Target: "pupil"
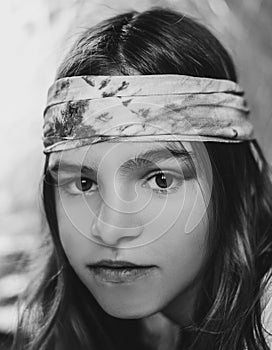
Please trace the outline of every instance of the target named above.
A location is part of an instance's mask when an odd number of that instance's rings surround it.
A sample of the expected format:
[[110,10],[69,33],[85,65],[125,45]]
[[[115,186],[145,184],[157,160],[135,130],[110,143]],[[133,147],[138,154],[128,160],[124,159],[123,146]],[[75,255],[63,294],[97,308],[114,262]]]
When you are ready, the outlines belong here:
[[92,184],[90,180],[82,178],[78,181],[77,187],[82,191],[87,191],[91,188]]
[[156,176],[156,182],[159,187],[166,188],[170,186],[172,182],[172,177],[171,175],[167,175],[170,177],[170,181],[167,182],[167,178],[165,174],[161,173]]

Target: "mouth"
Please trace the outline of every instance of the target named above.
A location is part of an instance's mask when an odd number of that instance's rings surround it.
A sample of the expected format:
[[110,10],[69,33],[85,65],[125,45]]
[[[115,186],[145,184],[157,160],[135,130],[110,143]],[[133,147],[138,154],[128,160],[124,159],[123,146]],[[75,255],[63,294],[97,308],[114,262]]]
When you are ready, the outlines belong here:
[[93,275],[99,282],[118,283],[130,283],[134,281],[147,276],[154,271],[158,267],[155,265],[140,265],[125,261],[102,260],[98,262],[93,264],[88,264],[87,267]]

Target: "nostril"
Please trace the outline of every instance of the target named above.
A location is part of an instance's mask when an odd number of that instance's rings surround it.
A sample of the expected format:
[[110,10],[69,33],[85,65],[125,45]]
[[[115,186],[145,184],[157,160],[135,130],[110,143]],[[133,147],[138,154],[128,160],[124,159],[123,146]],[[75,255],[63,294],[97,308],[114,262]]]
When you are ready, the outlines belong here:
[[119,244],[122,240],[122,242],[126,242],[134,240],[143,233],[143,226],[125,227],[119,227],[96,220],[95,220],[91,227],[91,235],[100,242],[103,242],[104,244],[113,246]]

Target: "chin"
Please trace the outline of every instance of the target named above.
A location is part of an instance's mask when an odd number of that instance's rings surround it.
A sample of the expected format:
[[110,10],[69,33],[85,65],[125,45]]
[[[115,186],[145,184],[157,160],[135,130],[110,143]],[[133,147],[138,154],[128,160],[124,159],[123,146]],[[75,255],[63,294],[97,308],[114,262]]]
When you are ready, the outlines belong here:
[[160,311],[155,308],[151,308],[146,305],[129,305],[131,304],[116,305],[112,302],[108,304],[104,303],[103,304],[99,303],[105,312],[114,317],[122,319],[139,319],[147,317],[157,312],[159,312]]

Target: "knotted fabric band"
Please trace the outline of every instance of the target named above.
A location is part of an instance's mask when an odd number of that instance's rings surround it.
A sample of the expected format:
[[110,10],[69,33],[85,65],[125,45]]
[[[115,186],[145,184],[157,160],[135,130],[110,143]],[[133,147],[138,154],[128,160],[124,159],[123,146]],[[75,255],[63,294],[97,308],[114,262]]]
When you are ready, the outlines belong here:
[[254,139],[253,132],[253,127],[248,118],[249,111],[243,96],[243,91],[234,81],[204,78],[179,75],[134,75],[132,76],[78,76],[59,79],[49,88],[47,104],[44,114],[44,126],[43,131],[44,153],[66,150],[109,140],[121,142],[126,141],[197,141],[238,142]]

